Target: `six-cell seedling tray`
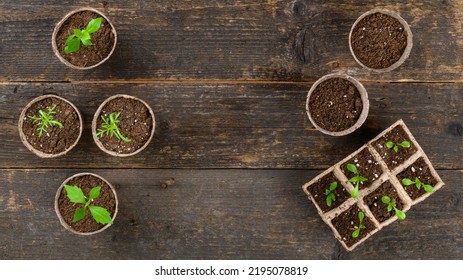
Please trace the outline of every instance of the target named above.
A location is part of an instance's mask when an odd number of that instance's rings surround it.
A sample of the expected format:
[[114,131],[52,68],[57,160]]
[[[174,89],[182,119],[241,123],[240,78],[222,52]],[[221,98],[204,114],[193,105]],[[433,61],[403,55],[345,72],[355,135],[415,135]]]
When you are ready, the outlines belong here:
[[[396,204],[396,208],[405,212],[414,205],[422,201],[443,186],[444,184],[421,148],[402,120],[399,120],[372,140],[353,153],[325,171],[303,186],[304,191],[315,205],[321,217],[333,231],[335,236],[348,251],[350,251],[382,228],[397,220],[394,210],[388,211],[386,204],[381,201],[383,196],[389,196]],[[355,184],[348,181],[355,175],[346,168],[348,163],[355,164],[360,175],[368,179],[360,185],[358,197],[353,199],[350,194],[354,188]],[[338,183],[334,192],[336,200],[329,206],[326,201],[326,191],[334,181]],[[352,234],[359,226],[359,211],[364,212],[363,226],[358,237],[353,238]],[[396,143],[409,142],[411,147],[405,148],[400,146],[395,150],[386,146],[389,141]],[[415,184],[406,186],[401,183],[405,177],[415,181],[417,177],[421,183],[419,190]],[[432,186],[432,192],[427,192],[423,186],[424,184]]]

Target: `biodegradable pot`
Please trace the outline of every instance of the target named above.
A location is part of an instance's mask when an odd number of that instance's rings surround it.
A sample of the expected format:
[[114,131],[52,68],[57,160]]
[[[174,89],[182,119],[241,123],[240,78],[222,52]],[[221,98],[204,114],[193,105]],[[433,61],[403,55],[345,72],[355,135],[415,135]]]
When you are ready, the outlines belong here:
[[[103,201],[111,207],[105,207],[112,215],[113,224],[118,212],[118,200],[115,187],[105,179],[98,175],[91,173],[80,173],[67,178],[58,189],[55,196],[55,211],[62,226],[66,229],[78,235],[92,235],[103,231],[112,225],[110,224],[103,225],[94,221],[88,209],[86,211],[85,218],[78,222],[72,224],[73,212],[83,205],[71,203],[68,199],[64,187],[65,184],[77,185],[79,187],[83,190],[85,196],[88,197],[88,193],[91,187],[95,187],[96,184],[103,188],[101,188],[100,196],[92,201],[92,205],[101,206],[101,201]],[[79,231],[80,228],[83,228],[92,231]],[[65,214],[60,211],[61,207],[67,212]],[[76,181],[82,182],[77,184]]]
[[[394,12],[382,9],[373,9],[363,14],[356,20],[351,29],[349,35],[349,45],[350,51],[355,60],[363,67],[369,70],[380,73],[392,71],[398,67],[409,57],[411,50],[413,46],[413,36],[410,27],[404,19]],[[406,45],[403,51],[401,56],[395,62],[388,66],[384,67],[374,67],[366,65],[366,61],[362,62],[356,54],[354,50],[352,37],[358,23],[367,17],[377,13],[389,16],[397,20],[401,24],[404,30],[399,32],[405,32],[406,36]],[[398,55],[387,54],[383,53],[380,57],[390,57],[392,59]],[[387,48],[382,47],[377,49],[380,49],[384,52]],[[370,43],[367,47],[375,47]],[[378,39],[380,36],[373,36]],[[382,24],[381,26],[383,29],[384,27]],[[388,34],[391,36],[392,32]]]
[[[25,106],[20,115],[18,123],[18,128],[21,141],[31,152],[42,158],[52,158],[64,155],[77,145],[83,130],[83,119],[81,114],[77,108],[69,101],[61,97],[54,95],[44,95],[36,98],[31,101]],[[59,121],[63,124],[63,128],[51,127],[46,128],[47,133],[39,138],[36,126],[27,116],[38,115],[38,110],[46,111],[49,106],[55,105],[60,104],[56,109],[55,120]],[[75,126],[77,121],[78,128]],[[68,117],[63,117],[64,114]]]
[[[382,196],[388,196],[395,201],[398,209],[404,212],[408,211],[412,206],[424,200],[444,185],[441,179],[425,154],[402,120],[399,120],[372,140],[304,185],[303,190],[314,204],[319,214],[324,221],[332,230],[335,236],[347,251],[351,251],[372,235],[398,219],[396,215],[387,211],[387,206],[381,202]],[[361,176],[365,176],[369,180],[360,186],[357,199],[344,194],[351,193],[355,186],[348,180],[355,175],[346,169],[347,162],[356,164]],[[433,185],[433,192],[426,192],[422,187],[418,192],[414,186],[406,186],[401,183],[404,177],[418,177],[421,181]],[[407,151],[401,152],[396,152],[384,145],[387,141],[398,141],[395,137],[399,137],[400,141],[407,140],[411,144]],[[354,228],[359,222],[357,215],[359,211],[364,212],[366,229],[362,230],[360,235],[356,238],[351,237]],[[327,196],[325,190],[329,188],[332,182],[337,182],[337,187],[334,191],[335,200],[329,207],[325,201]],[[391,156],[391,151],[396,154]],[[392,163],[398,160],[401,162]]]
[[[132,96],[120,94],[108,98],[100,105],[93,118],[92,125],[92,132],[93,138],[98,147],[109,155],[121,157],[126,157],[134,155],[140,152],[148,146],[154,135],[155,127],[155,118],[154,113],[148,104],[142,100]],[[120,113],[118,126],[122,135],[132,140],[128,143],[118,139],[114,136],[104,135],[100,138],[96,135],[101,126],[101,116],[109,118],[110,113]]]
[[[116,29],[108,18],[101,12],[92,8],[87,7],[74,10],[65,15],[56,25],[52,35],[52,50],[62,63],[71,68],[81,70],[85,70],[94,68],[105,62],[113,53],[117,43],[117,36]],[[72,35],[73,29],[84,29],[89,22],[83,22],[82,19],[77,19],[75,24],[78,24],[78,26],[71,25],[69,21],[73,20],[75,16],[86,12],[93,13],[97,17],[103,17],[104,20],[100,28],[100,30],[95,33],[91,34],[93,45],[91,46],[83,46],[81,42],[81,49],[75,53],[65,54],[63,50],[66,38],[70,35]],[[79,57],[79,54],[85,57],[73,63],[68,60],[73,60]],[[66,34],[61,34],[61,29],[67,29]],[[97,40],[101,37],[106,39],[100,42]],[[113,42],[106,43],[107,39],[113,40]],[[104,28],[109,28],[108,32],[105,32]],[[96,59],[90,54],[95,53]],[[95,50],[101,51],[103,53],[96,52]],[[92,61],[88,61],[89,57]]]
[[[343,136],[351,133],[360,127],[365,121],[368,115],[369,109],[369,101],[367,92],[363,85],[358,81],[349,75],[338,73],[329,74],[322,77],[313,84],[308,93],[306,103],[306,111],[310,121],[315,128],[325,134],[333,136]],[[342,79],[347,81],[354,86],[357,90],[361,100],[362,104],[362,109],[358,116],[357,120],[350,126],[344,129],[337,131],[331,131],[325,128],[320,126],[315,119],[317,116],[310,110],[310,106],[311,98],[314,93],[319,85],[331,79]],[[323,108],[335,105],[343,101],[341,99],[338,103],[336,100],[330,100],[328,104],[323,104]],[[324,110],[326,115],[332,115],[329,110]],[[343,94],[335,98],[340,99],[347,96]],[[339,117],[345,118],[344,114]]]

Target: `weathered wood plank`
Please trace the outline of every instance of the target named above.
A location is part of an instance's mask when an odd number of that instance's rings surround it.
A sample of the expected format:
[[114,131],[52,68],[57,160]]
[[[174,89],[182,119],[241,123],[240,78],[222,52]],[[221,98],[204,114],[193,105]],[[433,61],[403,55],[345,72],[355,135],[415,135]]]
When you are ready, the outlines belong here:
[[[114,225],[103,233],[94,236],[82,238],[66,231],[60,224],[53,209],[55,191],[65,178],[83,170],[0,170],[0,233],[0,259],[329,259],[333,258],[374,259],[463,259],[463,209],[462,204],[463,188],[459,187],[463,178],[463,171],[439,171],[447,186],[408,212],[406,221],[388,226],[351,253],[345,252],[332,235],[331,231],[320,219],[314,207],[301,190],[301,185],[317,175],[319,171],[257,170],[145,170],[135,169],[122,172],[115,170],[93,170],[117,185],[120,204],[119,213]],[[166,189],[162,189],[159,182],[172,176],[177,182]]]
[[[370,94],[371,104],[370,114],[364,126],[352,135],[338,138],[325,136],[312,127],[305,113],[305,100],[310,84],[214,84],[204,85],[193,83],[186,84],[22,84],[0,85],[0,168],[68,168],[72,167],[101,168],[275,168],[324,169],[337,162],[368,141],[398,119],[403,118],[436,167],[442,169],[462,169],[463,135],[462,97],[463,84],[409,84],[369,83],[365,85]],[[17,129],[17,121],[22,108],[35,97],[47,93],[55,93],[73,102],[82,111],[85,123],[84,132],[79,144],[67,155],[61,158],[45,160],[38,158],[26,149],[20,141]],[[108,156],[98,149],[91,136],[90,124],[94,113],[101,102],[108,97],[119,93],[130,94],[140,97],[151,105],[156,115],[157,129],[152,143],[141,153],[132,157],[121,159]]]
[[[55,0],[31,1],[4,0],[0,4],[0,31],[2,35],[0,47],[0,81],[57,81],[80,80],[179,80],[189,80],[193,79],[299,81],[312,81],[334,70],[346,71],[364,80],[398,81],[403,80],[428,81],[463,81],[463,36],[463,0],[389,1],[336,1],[297,0],[287,1],[276,0],[266,1],[208,1],[204,0],[184,1],[127,1],[123,0],[105,1],[79,1],[79,7],[88,5],[101,9],[113,20],[119,35],[119,43],[113,57],[102,67],[86,72],[67,69],[52,53],[50,39],[55,24],[66,13],[77,6],[67,5]],[[359,67],[350,54],[348,46],[348,34],[353,23],[359,15],[374,7],[382,7],[399,12],[410,24],[415,38],[414,48],[408,61],[398,70],[384,74],[371,74]]]

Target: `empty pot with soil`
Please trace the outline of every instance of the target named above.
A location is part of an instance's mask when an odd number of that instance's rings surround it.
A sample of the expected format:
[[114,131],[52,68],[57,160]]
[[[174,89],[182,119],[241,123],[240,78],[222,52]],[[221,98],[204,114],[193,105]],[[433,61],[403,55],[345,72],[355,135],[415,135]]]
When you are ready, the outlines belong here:
[[105,100],[99,107],[94,116],[92,123],[92,129],[93,139],[100,149],[109,154],[114,156],[125,157],[135,155],[147,147],[153,137],[155,129],[155,119],[153,111],[147,103],[140,99],[129,95],[115,95]]
[[369,102],[367,92],[361,83],[352,77],[344,74],[329,74],[316,81],[311,88],[308,94],[306,104],[306,111],[311,122],[316,129],[326,134],[334,136],[341,136],[349,134],[353,132],[363,124],[367,117],[369,109]]
[[114,187],[106,180],[100,176],[92,173],[79,173],[65,180],[58,189],[55,196],[55,211],[63,227],[72,232],[81,235],[89,235],[101,232],[113,224],[118,211],[118,198]]
[[378,9],[374,9],[363,14],[356,20],[351,29],[349,36],[349,44],[350,50],[355,60],[363,67],[376,72],[388,72],[400,66],[408,57],[411,51],[413,44],[413,37],[409,26],[404,19],[397,14],[388,10]]
[[77,143],[81,136],[83,128],[83,119],[80,112],[72,103],[61,97],[54,95],[45,95],[33,99],[22,111],[18,123],[18,129],[22,143],[31,151],[38,156],[44,158],[51,158],[61,156],[70,151]]
[[96,9],[90,8],[81,8],[73,11],[64,16],[62,20],[56,25],[52,36],[52,47],[55,54],[64,64],[72,68],[83,70],[90,69],[98,66],[109,59],[116,46],[117,40],[117,34],[115,28],[106,16]]

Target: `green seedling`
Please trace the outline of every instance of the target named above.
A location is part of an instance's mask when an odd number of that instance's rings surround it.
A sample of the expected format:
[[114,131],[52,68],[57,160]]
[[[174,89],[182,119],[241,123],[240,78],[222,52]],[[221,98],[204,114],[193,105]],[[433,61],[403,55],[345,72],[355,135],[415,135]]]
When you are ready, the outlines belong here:
[[332,192],[337,188],[338,184],[337,182],[332,182],[330,185],[329,189],[325,189],[326,201],[327,206],[331,208],[332,202],[336,200],[336,195]]
[[117,138],[127,143],[131,141],[130,139],[123,136],[120,131],[118,126],[116,125],[121,121],[117,119],[120,117],[120,112],[118,113],[110,113],[109,118],[105,118],[102,114],[101,118],[103,122],[101,126],[96,134],[96,136],[100,138],[104,135],[108,135],[111,137],[115,136]]
[[38,111],[38,115],[29,116],[27,117],[33,121],[33,123],[37,123],[39,126],[37,130],[39,131],[38,137],[41,138],[43,134],[43,133],[47,133],[46,127],[47,128],[50,126],[58,126],[59,128],[63,128],[63,126],[61,122],[54,120],[54,117],[53,117],[56,113],[55,108],[56,110],[57,105],[53,105],[49,107],[47,107],[47,112],[40,110]]
[[354,174],[354,177],[350,178],[349,181],[350,182],[355,184],[354,190],[351,193],[351,197],[356,198],[358,197],[359,188],[359,184],[369,180],[367,178],[360,176],[359,171],[358,173],[357,167],[353,164],[349,163],[346,167],[348,170],[349,171]]
[[384,204],[387,204],[387,211],[390,212],[394,209],[395,213],[399,220],[404,220],[406,217],[405,213],[397,208],[396,206],[396,202],[391,200],[391,198],[387,196],[383,196],[381,200]]
[[366,227],[367,226],[363,225],[364,216],[364,212],[363,211],[359,211],[358,214],[359,224],[353,232],[351,236],[353,237],[351,238],[357,238],[360,234],[361,230],[366,229]]
[[394,143],[393,141],[389,141],[386,143],[386,147],[389,149],[392,149],[397,153],[399,149],[399,147],[405,148],[409,148],[410,146],[410,142],[405,140],[400,143]]
[[97,223],[104,224],[111,224],[113,223],[112,219],[108,210],[103,207],[92,205],[93,200],[99,197],[101,188],[100,186],[96,186],[90,190],[88,201],[83,193],[82,189],[77,186],[69,185],[64,185],[67,196],[72,203],[84,204],[82,205],[84,206],[79,208],[74,212],[73,223],[77,222],[83,219],[86,213],[86,209],[88,208],[93,218]]
[[79,51],[81,47],[81,41],[84,46],[89,46],[93,45],[91,38],[91,34],[97,32],[100,28],[103,17],[99,17],[94,19],[93,19],[88,23],[86,28],[82,30],[78,29],[73,30],[74,33],[67,38],[65,44],[64,53],[68,54]]
[[418,190],[420,190],[422,186],[426,192],[432,192],[433,190],[433,189],[432,185],[421,182],[418,177],[417,178],[416,176],[414,181],[408,178],[406,178],[402,179],[402,184],[405,186],[415,185]]

